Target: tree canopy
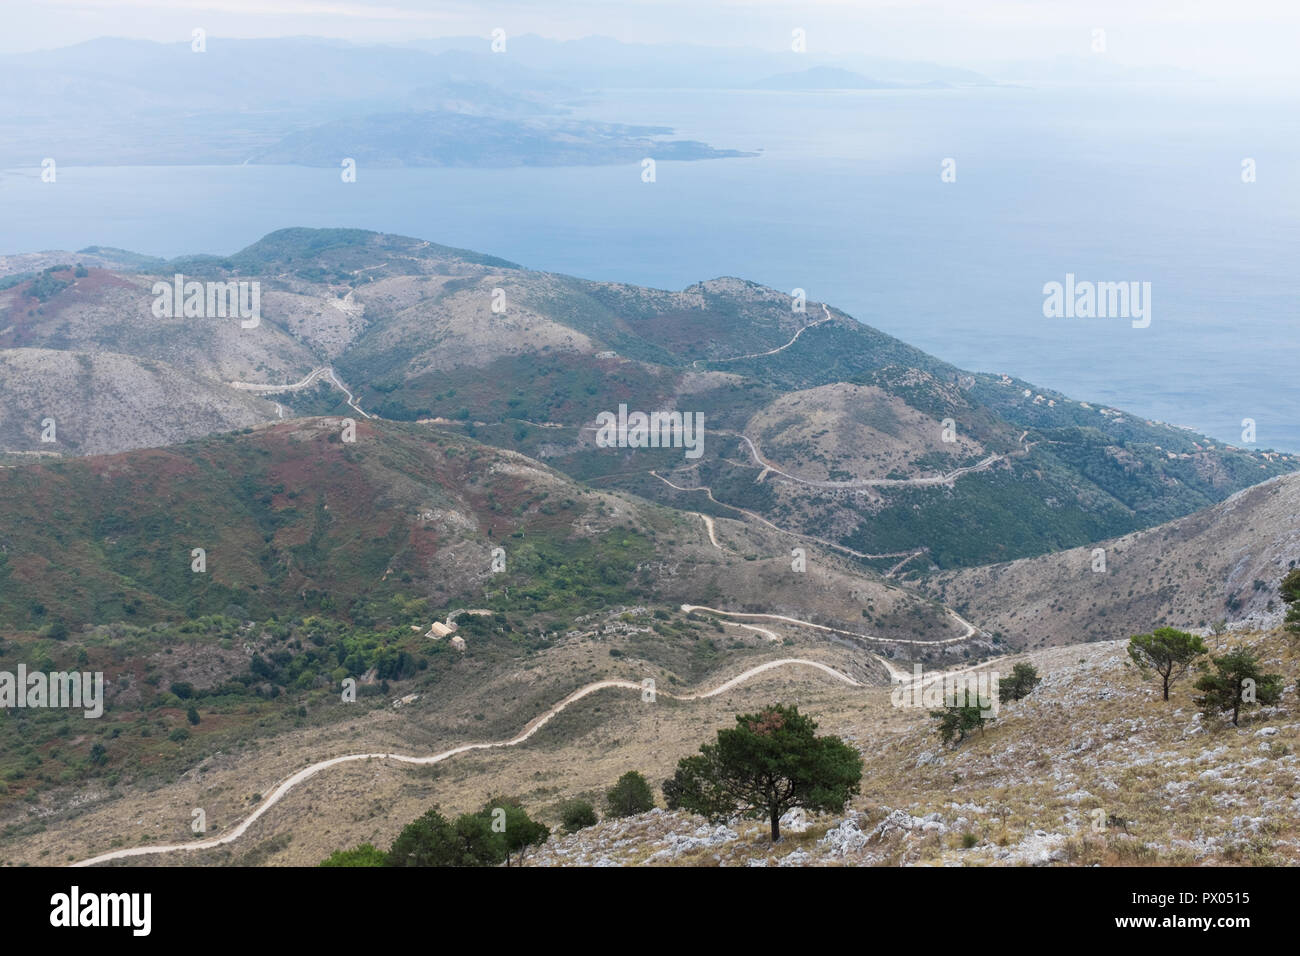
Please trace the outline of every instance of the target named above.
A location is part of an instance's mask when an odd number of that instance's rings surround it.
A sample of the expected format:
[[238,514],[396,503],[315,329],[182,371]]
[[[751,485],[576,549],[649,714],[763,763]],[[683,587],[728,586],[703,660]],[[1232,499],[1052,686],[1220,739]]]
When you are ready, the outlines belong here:
[[1171,627],[1161,627],[1151,633],[1132,636],[1128,647],[1129,656],[1144,674],[1153,671],[1161,677],[1164,700],[1169,701],[1170,686],[1185,673],[1192,661],[1201,655],[1207,653],[1207,649],[1200,637]]
[[814,735],[818,724],[795,707],[776,704],[756,713],[737,715],[735,727],[718,731],[715,743],[702,745],[698,754],[681,759],[674,775],[662,785],[668,807],[690,810],[718,823],[736,815],[769,820],[772,840],[778,841],[780,816],[794,807],[815,811],[839,811],[859,789],[863,762],[857,751],[836,737]]
[[513,856],[521,855],[530,847],[544,843],[550,836],[549,828],[539,822],[532,820],[519,801],[513,798],[499,798],[489,801],[477,815],[487,820],[493,839],[499,843],[503,851],[505,862],[508,867]]
[[1203,694],[1196,700],[1206,717],[1231,712],[1232,723],[1237,726],[1242,708],[1262,704],[1275,704],[1280,699],[1284,680],[1280,674],[1266,674],[1261,671],[1258,657],[1247,648],[1236,648],[1221,656],[1212,658],[1214,670],[1201,677],[1194,686]]
[[388,866],[494,866],[504,862],[509,865],[511,858],[529,847],[543,843],[549,836],[549,828],[531,819],[522,806],[512,798],[491,799],[478,813],[460,815],[454,822],[447,819],[435,807],[404,828],[394,842],[386,858]]
[[1041,680],[1034,666],[1026,662],[1014,664],[1012,673],[1010,677],[999,682],[999,699],[1001,703],[1013,700],[1019,700],[1028,695]]
[[624,817],[646,812],[654,807],[653,793],[646,778],[637,771],[627,771],[607,793],[606,797],[609,816],[614,817]]
[[942,709],[929,712],[930,716],[938,721],[937,733],[944,743],[954,740],[959,743],[973,730],[978,729],[983,732],[984,724],[991,719],[977,703],[969,702],[946,706]]

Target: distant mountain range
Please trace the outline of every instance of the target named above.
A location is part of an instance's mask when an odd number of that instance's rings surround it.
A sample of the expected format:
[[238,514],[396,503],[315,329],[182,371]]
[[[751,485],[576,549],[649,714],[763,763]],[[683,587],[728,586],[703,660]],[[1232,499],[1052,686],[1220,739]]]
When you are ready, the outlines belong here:
[[[993,81],[975,70],[924,62],[872,56],[782,52],[745,48],[682,43],[646,44],[628,43],[597,35],[573,40],[557,40],[529,34],[508,39],[508,55],[529,68],[544,72],[561,82],[580,89],[745,89],[773,74],[828,67],[878,77],[880,81],[907,87],[939,82],[954,85],[984,85]],[[471,54],[483,51],[489,42],[480,37],[453,37],[412,41],[408,47],[438,54],[453,52]]]
[[738,155],[725,145],[671,140],[670,128],[636,126],[637,116],[617,117],[620,123],[578,122],[569,116],[595,94],[623,89],[778,90],[939,90],[1010,82],[1111,84],[1169,79],[1162,71],[1136,71],[1101,57],[1008,65],[993,79],[972,70],[878,57],[838,56],[679,44],[629,44],[597,36],[565,42],[527,35],[508,38],[504,52],[493,53],[489,38],[459,37],[391,45],[366,45],[314,38],[248,40],[207,37],[201,53],[188,44],[105,38],[53,50],[0,56],[0,167],[34,166],[47,156],[70,165],[165,165],[258,163],[332,165],[360,153],[373,166],[496,166],[618,163],[649,155],[688,160]]
[[[616,163],[649,156],[686,160],[738,155],[725,147],[670,140],[671,128],[574,121],[567,115],[594,92],[622,88],[747,88],[769,82],[796,84],[790,88],[822,88],[829,82],[860,88],[844,67],[797,55],[683,45],[635,45],[599,38],[562,42],[527,36],[509,39],[505,53],[492,53],[488,39],[457,38],[398,46],[364,45],[310,38],[243,40],[210,37],[200,53],[189,45],[105,38],[51,51],[0,56],[0,166],[36,166],[45,156],[70,165],[164,165],[256,163],[338,165],[343,157],[363,157],[373,166],[494,166]],[[909,86],[985,83],[978,74],[926,64],[867,60],[885,84]],[[804,80],[771,78],[795,66],[814,68]]]
[[901,84],[882,82],[852,71],[833,67],[816,67],[805,70],[779,74],[768,77],[753,84],[753,89],[796,91],[888,89],[899,89]]
[[341,157],[350,157],[366,169],[398,166],[439,167],[578,166],[640,161],[648,156],[657,160],[692,160],[752,156],[757,154],[742,151],[714,149],[701,142],[666,139],[673,131],[665,127],[641,127],[573,120],[522,120],[441,111],[386,114],[336,121],[291,134],[273,146],[252,155],[251,163],[339,167]]

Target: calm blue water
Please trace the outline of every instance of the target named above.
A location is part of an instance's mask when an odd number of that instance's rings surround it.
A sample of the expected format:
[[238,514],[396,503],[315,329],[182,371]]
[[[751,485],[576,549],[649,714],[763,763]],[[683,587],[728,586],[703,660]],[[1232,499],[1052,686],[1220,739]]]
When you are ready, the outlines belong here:
[[[1127,92],[1095,93],[1003,89],[978,91],[782,93],[623,93],[591,102],[582,112],[596,118],[667,125],[717,146],[764,150],[761,158],[659,165],[657,183],[641,183],[639,166],[494,170],[360,170],[357,184],[342,184],[336,170],[248,167],[60,168],[57,184],[41,184],[34,169],[0,172],[0,252],[111,245],[154,254],[233,251],[284,226],[354,226],[401,233],[503,256],[531,267],[674,289],[716,275],[738,275],[788,290],[797,287],[913,344],[966,368],[1014,374],[1085,400],[1106,403],[1239,443],[1242,418],[1256,419],[1259,445],[1300,451],[1300,393],[1293,384],[1300,361],[1300,138],[1295,101]],[[1126,319],[1044,319],[1041,287],[1069,272],[1081,279],[1152,282],[1152,325],[1134,330]],[[1242,158],[1257,159],[1258,182],[1241,183]],[[940,182],[940,161],[957,161],[957,183]]]

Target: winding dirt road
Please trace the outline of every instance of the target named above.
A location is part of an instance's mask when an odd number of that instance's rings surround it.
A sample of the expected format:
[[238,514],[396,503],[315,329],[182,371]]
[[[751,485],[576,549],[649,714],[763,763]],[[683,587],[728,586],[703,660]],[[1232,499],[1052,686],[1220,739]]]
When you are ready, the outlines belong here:
[[725,551],[718,541],[715,531],[715,527],[713,518],[702,513],[697,513],[702,520],[706,528],[710,540],[714,547],[720,550]]
[[[717,434],[725,434],[740,439],[747,447],[753,459],[763,470],[758,480],[763,481],[770,472],[795,483],[824,490],[849,490],[874,487],[915,486],[950,486],[963,475],[984,471],[1009,458],[1028,454],[1038,442],[1025,442],[1028,431],[1023,432],[1019,439],[1023,446],[1016,452],[989,455],[975,465],[965,466],[941,475],[902,479],[863,479],[851,481],[828,481],[808,479],[785,472],[763,458],[754,442],[743,433],[717,430]],[[930,552],[928,547],[920,547],[910,550],[879,554],[866,554],[828,540],[783,529],[756,512],[717,500],[708,486],[680,486],[651,469],[648,473],[678,491],[702,491],[716,504],[734,510],[761,522],[782,533],[802,538],[859,558],[869,560],[892,558],[901,559],[884,574],[884,578],[891,578],[905,565],[915,558]],[[701,514],[708,526],[711,540],[718,547],[711,519]]]
[[762,458],[753,441],[743,433],[721,432],[738,438],[745,443],[756,463],[766,470],[797,483],[826,490],[849,490],[859,488],[877,487],[950,485],[963,475],[986,470],[1009,456],[1004,454],[992,454],[974,465],[962,467],[941,475],[901,479],[878,478],[847,481],[831,481],[807,479],[786,472]]
[[[815,543],[850,555],[861,559],[872,560],[890,558],[905,558],[884,576],[889,578],[894,571],[913,558],[928,552],[928,548],[923,547],[912,550],[877,554],[863,553],[829,540],[814,536],[791,531],[780,527],[758,513],[717,500],[708,486],[680,486],[651,469],[648,473],[657,478],[675,490],[686,492],[702,491],[715,504],[741,513],[768,526],[779,533]],[[710,537],[714,544],[722,550],[713,534],[713,519],[698,512],[710,530]]]
[[[614,679],[595,682],[578,689],[528,723],[518,736],[504,741],[465,744],[439,753],[423,757],[391,753],[364,753],[341,756],[314,763],[286,779],[247,817],[223,837],[182,844],[136,847],[112,851],[72,864],[76,867],[84,867],[130,857],[211,849],[234,842],[246,833],[252,825],[293,789],[323,771],[345,763],[375,759],[422,765],[436,764],[468,751],[511,747],[524,743],[567,707],[593,693],[612,688],[643,691],[642,683],[634,681]],[[656,695],[682,701],[701,700],[717,696],[759,675],[780,667],[793,666],[810,667],[853,687],[865,686],[853,678],[821,662],[796,658],[782,658],[753,667],[709,690],[694,694],[679,695],[657,690]]]
[[722,624],[747,630],[759,633],[763,635],[768,639],[774,642],[779,642],[783,639],[773,631],[758,626],[739,622],[723,621]]
[[966,628],[966,633],[958,637],[932,641],[884,638],[841,629],[780,615],[726,611],[704,606],[683,604],[680,609],[685,613],[699,610],[722,616],[751,619],[759,618],[778,621],[880,643],[925,646],[938,646],[959,643],[967,640],[979,633],[979,629],[963,618],[950,608],[944,607],[946,613]]
[[807,329],[832,321],[832,317],[827,306],[822,304],[826,318],[818,320],[800,328],[788,342],[776,348],[763,352],[723,358],[698,360],[694,360],[693,367],[698,367],[702,361],[710,364],[715,363],[730,362],[763,357],[776,354],[792,346]]
[[373,417],[357,405],[353,394],[337,377],[332,367],[327,366],[315,369],[299,382],[286,385],[276,385],[233,381],[229,383],[230,387],[263,395],[297,391],[307,387],[322,377],[327,377],[332,384],[345,394],[347,404],[362,416],[368,418]]

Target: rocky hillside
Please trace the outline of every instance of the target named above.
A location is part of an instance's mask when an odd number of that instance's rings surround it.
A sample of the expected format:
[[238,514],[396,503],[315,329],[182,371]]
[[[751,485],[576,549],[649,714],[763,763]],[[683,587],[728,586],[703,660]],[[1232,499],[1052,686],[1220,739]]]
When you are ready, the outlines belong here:
[[[100,454],[135,448],[165,446],[200,436],[259,424],[277,416],[274,402],[224,387],[220,383],[154,360],[113,353],[23,348],[0,350],[0,371],[4,400],[0,408],[0,446],[13,453]],[[52,418],[53,431],[45,424]],[[53,441],[41,440],[46,433]]]
[[[313,865],[336,850],[366,843],[387,848],[404,825],[435,804],[450,814],[477,809],[493,795],[513,794],[554,832],[531,862],[588,865],[1063,865],[1167,863],[1197,865],[1300,862],[1300,798],[1294,742],[1300,723],[1296,693],[1300,648],[1291,634],[1246,632],[1208,642],[1215,652],[1246,644],[1285,682],[1279,705],[1246,710],[1239,727],[1198,713],[1190,673],[1164,702],[1158,684],[1131,667],[1120,641],[1056,648],[979,665],[1006,674],[1017,661],[1032,661],[1044,680],[1026,699],[1002,705],[997,719],[956,746],[940,742],[927,707],[900,699],[881,680],[878,657],[773,621],[782,647],[751,633],[711,660],[699,653],[710,642],[697,623],[633,607],[580,618],[566,634],[535,643],[521,661],[508,653],[516,638],[475,627],[464,652],[425,646],[429,670],[393,683],[391,705],[349,706],[329,687],[241,698],[198,696],[202,720],[179,744],[173,727],[184,724],[183,705],[160,690],[111,704],[107,750],[114,778],[34,788],[37,778],[67,779],[79,764],[59,765],[90,745],[83,735],[58,744],[58,718],[6,732],[0,847],[7,862],[71,861],[117,848],[191,841],[189,806],[206,807],[212,835],[229,834],[280,783],[317,761],[358,754],[451,755],[430,768],[380,758],[346,762],[306,779],[235,842],[206,850],[135,859],[127,863]],[[579,797],[603,808],[605,789],[632,768],[658,786],[681,760],[740,714],[775,701],[792,703],[861,753],[864,763],[860,792],[841,813],[787,821],[786,837],[773,846],[764,823],[738,820],[717,823],[663,810],[565,835],[558,829],[563,803]],[[192,635],[175,640],[156,630],[148,639],[168,645],[148,666],[197,683],[206,669]],[[574,701],[526,740],[519,732],[586,682],[622,680]],[[87,640],[92,660],[139,639]],[[636,681],[652,673],[665,693],[647,704]],[[517,741],[500,749],[465,752],[464,743]],[[258,639],[256,628],[237,631],[235,650]],[[789,656],[826,665],[840,678],[814,666],[778,663]],[[321,632],[323,622],[309,618],[306,633]]]
[[931,594],[978,618],[990,632],[1020,647],[1114,639],[1163,625],[1204,630],[1223,622],[1230,625],[1271,625],[1280,621],[1284,608],[1277,596],[1278,581],[1300,561],[1300,478],[1289,474],[1240,491],[1218,505],[1152,529],[1044,556],[939,575],[924,584]]
[[[1192,703],[1191,677],[1176,686],[1170,702],[1163,702],[1157,683],[1140,679],[1119,641],[1028,655],[1045,679],[1028,698],[1004,706],[997,720],[956,747],[940,744],[924,711],[904,710],[886,720],[876,699],[855,719],[831,708],[818,715],[857,746],[865,760],[861,794],[843,814],[809,818],[804,827],[787,814],[787,836],[773,845],[764,822],[738,820],[716,825],[690,814],[656,809],[636,817],[608,820],[572,835],[557,834],[528,860],[530,865],[847,866],[942,865],[1294,865],[1300,862],[1300,760],[1294,749],[1300,730],[1300,708],[1295,687],[1300,657],[1294,636],[1253,631],[1232,638],[1259,651],[1266,669],[1286,674],[1287,688],[1279,706],[1259,709],[1238,728],[1217,719],[1205,720]],[[1005,673],[1011,659],[996,662]]]

